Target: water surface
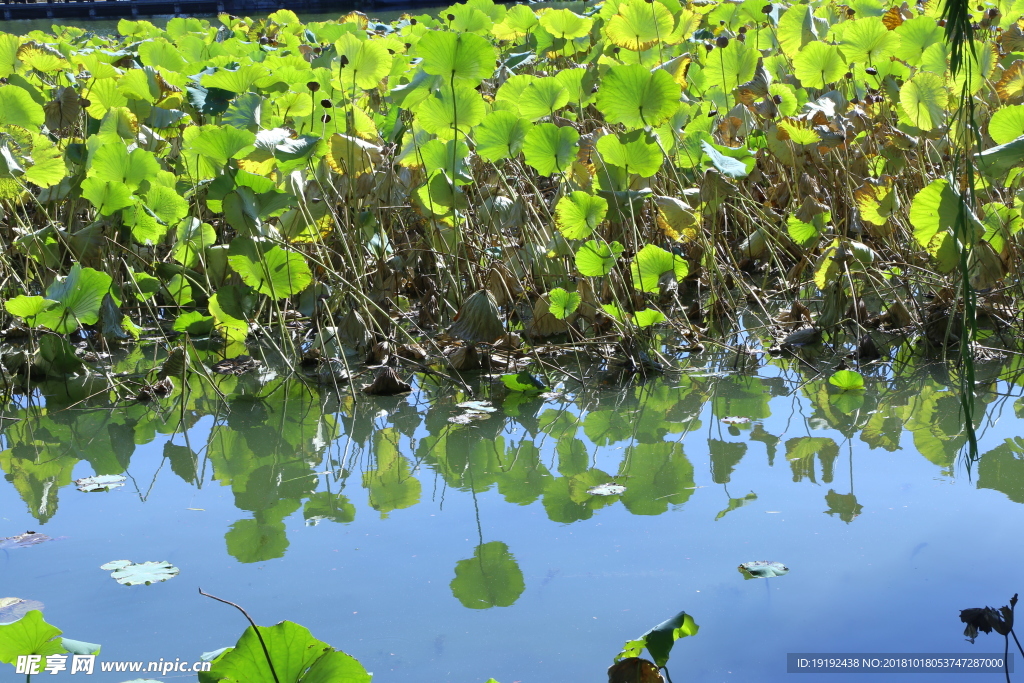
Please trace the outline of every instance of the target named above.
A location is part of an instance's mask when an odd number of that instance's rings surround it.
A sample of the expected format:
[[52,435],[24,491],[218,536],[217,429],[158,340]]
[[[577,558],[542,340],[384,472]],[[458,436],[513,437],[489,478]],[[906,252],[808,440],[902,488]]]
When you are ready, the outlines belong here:
[[[784,680],[787,652],[997,652],[1003,645],[994,635],[965,643],[959,609],[1004,603],[1022,585],[1019,534],[1024,498],[1024,442],[1017,440],[1020,387],[995,380],[979,396],[982,459],[969,467],[958,455],[964,439],[956,391],[940,366],[901,367],[894,377],[871,379],[863,395],[838,394],[802,363],[778,361],[754,373],[720,372],[711,361],[694,360],[687,371],[647,382],[559,386],[560,394],[531,398],[507,392],[501,384],[477,377],[475,398],[423,379],[410,397],[382,398],[324,393],[269,371],[194,385],[160,401],[109,403],[89,382],[48,386],[4,412],[0,460],[0,538],[32,530],[62,539],[0,553],[0,594],[44,602],[46,619],[70,637],[103,644],[101,660],[197,659],[200,653],[232,644],[247,624],[236,611],[198,595],[198,588],[244,605],[261,625],[290,619],[361,660],[379,681],[601,681],[622,643],[682,609],[694,616],[701,632],[677,644],[669,668],[675,681]],[[99,565],[115,559],[168,560],[182,572],[166,583],[128,588],[117,584]],[[736,566],[750,560],[782,561],[791,573],[771,580],[744,580]],[[73,479],[124,472],[127,486],[107,493],[79,493]],[[498,411],[467,425],[451,423],[469,397],[491,402]],[[614,481],[627,487],[618,498],[588,495],[587,488]],[[96,673],[89,681],[120,683],[133,675]]]

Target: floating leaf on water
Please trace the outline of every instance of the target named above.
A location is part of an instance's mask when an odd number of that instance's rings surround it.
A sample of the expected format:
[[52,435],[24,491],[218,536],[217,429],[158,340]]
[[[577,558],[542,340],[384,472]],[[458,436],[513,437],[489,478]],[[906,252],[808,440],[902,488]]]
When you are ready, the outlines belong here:
[[728,417],[721,418],[721,422],[731,425],[746,424],[751,422],[751,418],[747,417],[732,416]]
[[626,642],[622,651],[615,657],[616,661],[622,661],[631,657],[638,657],[641,651],[646,647],[657,667],[664,667],[669,659],[670,653],[676,641],[681,638],[698,634],[699,627],[685,611],[681,611],[676,615],[649,630],[637,639]]
[[25,616],[29,611],[36,610],[42,611],[45,607],[41,601],[11,597],[0,598],[0,624],[10,623],[18,620]]
[[839,370],[832,375],[829,379],[829,383],[844,391],[860,391],[864,389],[865,385],[863,376],[858,372],[850,370]]
[[612,482],[592,487],[587,490],[587,494],[602,496],[610,496],[621,495],[626,489],[626,487]]
[[178,574],[180,570],[166,561],[137,563],[126,560],[115,560],[100,566],[100,569],[111,571],[111,577],[121,584],[130,586],[135,585],[149,585],[153,583],[166,581]]
[[127,478],[122,475],[98,475],[75,480],[74,482],[79,490],[85,492],[95,492],[108,491],[123,486]]
[[739,565],[738,570],[743,574],[745,579],[758,578],[770,578],[784,575],[789,572],[789,568],[779,562],[767,561],[754,561],[743,563]]
[[457,404],[457,407],[464,408],[471,412],[493,413],[497,410],[488,401],[467,401]]
[[4,550],[16,548],[23,548],[28,547],[54,539],[44,534],[41,534],[34,531],[26,531],[25,533],[15,536],[0,539],[0,550]]

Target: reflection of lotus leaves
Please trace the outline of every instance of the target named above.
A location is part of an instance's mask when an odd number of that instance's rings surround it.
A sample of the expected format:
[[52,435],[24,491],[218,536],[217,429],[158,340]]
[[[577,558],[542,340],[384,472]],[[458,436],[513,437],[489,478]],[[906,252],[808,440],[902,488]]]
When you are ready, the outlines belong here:
[[507,545],[497,540],[477,546],[472,558],[459,561],[455,569],[455,576],[450,585],[453,594],[465,607],[473,609],[485,609],[497,606],[511,606],[520,596],[525,588],[523,574]]

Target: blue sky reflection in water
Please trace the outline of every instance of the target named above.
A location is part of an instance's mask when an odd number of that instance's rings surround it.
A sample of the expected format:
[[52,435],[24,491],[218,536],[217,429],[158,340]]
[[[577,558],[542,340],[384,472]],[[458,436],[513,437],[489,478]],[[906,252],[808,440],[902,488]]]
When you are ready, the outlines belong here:
[[[1024,465],[1013,398],[985,394],[980,461],[969,474],[955,458],[962,438],[955,392],[924,372],[886,383],[870,381],[864,395],[840,396],[824,381],[769,367],[758,377],[693,373],[616,390],[571,391],[564,399],[526,400],[499,387],[482,393],[500,409],[485,420],[453,425],[465,397],[432,387],[406,398],[327,401],[296,383],[250,376],[224,379],[230,413],[202,388],[186,400],[187,439],[173,434],[180,418],[180,393],[159,402],[98,409],[8,409],[0,456],[0,538],[32,530],[63,539],[0,553],[0,595],[43,601],[46,618],[70,637],[103,644],[101,660],[197,659],[200,653],[233,644],[246,625],[234,610],[199,596],[197,587],[246,606],[260,625],[290,619],[361,660],[377,681],[600,681],[622,643],[682,609],[694,616],[701,632],[678,643],[669,665],[675,681],[786,680],[786,652],[997,652],[1002,639],[982,635],[974,646],[963,640],[960,608],[1001,604],[1022,588],[1019,532],[1024,500]],[[127,588],[97,567],[115,559],[171,561],[182,573],[167,583]],[[107,493],[80,493],[71,479],[122,472],[127,464],[127,486]],[[736,566],[750,560],[780,560],[792,570],[781,578],[744,581]],[[611,480],[628,487],[622,497],[596,498],[585,489]],[[119,683],[135,676],[95,673],[89,681]],[[751,418],[751,423],[727,425],[728,417]],[[76,680],[61,674],[40,680]]]

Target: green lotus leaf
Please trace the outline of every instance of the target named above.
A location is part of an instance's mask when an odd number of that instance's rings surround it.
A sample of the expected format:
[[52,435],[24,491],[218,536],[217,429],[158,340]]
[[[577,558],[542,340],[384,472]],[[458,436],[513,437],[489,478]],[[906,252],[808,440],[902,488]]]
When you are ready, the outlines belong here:
[[539,174],[547,176],[563,172],[568,168],[576,154],[576,146],[580,136],[576,130],[569,126],[560,127],[550,123],[542,123],[529,129],[525,137],[523,145],[523,151],[526,163],[536,169]]
[[586,239],[593,233],[604,219],[608,209],[608,202],[602,197],[591,195],[582,191],[574,191],[562,197],[556,205],[556,225],[562,234],[569,239]]
[[1000,146],[1024,135],[1024,105],[1011,105],[1002,107],[994,113],[989,121],[988,130],[990,137]]
[[618,242],[599,242],[595,240],[590,240],[581,245],[576,251],[575,262],[578,271],[585,276],[603,276],[611,272],[618,257],[624,251],[624,247]]
[[675,21],[672,14],[666,6],[656,0],[650,4],[642,0],[629,0],[618,5],[618,12],[608,20],[605,30],[608,39],[616,46],[638,52],[645,50],[660,42],[668,42],[672,35]]
[[508,11],[504,19],[492,27],[492,34],[499,40],[512,40],[524,37],[539,23],[538,17],[528,5],[513,5]]
[[824,89],[829,84],[838,81],[848,69],[848,65],[844,61],[842,55],[836,46],[820,42],[813,42],[804,46],[793,60],[794,66],[794,73],[801,83],[803,87]]
[[90,104],[86,109],[90,117],[102,120],[109,110],[113,108],[127,106],[129,100],[118,88],[118,80],[112,77],[94,78],[89,87],[83,93],[89,99]]
[[905,83],[900,90],[900,106],[913,125],[923,130],[930,130],[942,124],[946,116],[946,109],[948,102],[948,93],[944,80],[941,76],[927,72],[921,72]]
[[756,164],[756,160],[748,149],[742,147],[738,148],[731,148],[703,141],[700,147],[710,160],[712,165],[724,176],[735,179],[745,178],[753,169]]
[[441,216],[448,215],[454,210],[464,210],[468,208],[468,199],[457,183],[453,183],[445,170],[435,172],[429,176],[426,184],[417,189],[417,195],[421,202],[434,213]]
[[1001,177],[1013,169],[1021,166],[1021,161],[1024,157],[1024,135],[1004,144],[989,148],[975,155],[976,162],[982,172],[991,177]]
[[241,303],[243,298],[239,290],[243,288],[232,286],[227,286],[219,289],[209,300],[209,310],[215,321],[215,330],[224,338],[230,342],[244,342],[248,335],[249,326],[245,319],[244,307]]
[[486,115],[475,131],[476,152],[486,161],[495,162],[514,157],[519,154],[525,139],[528,125],[526,121],[514,112],[508,111],[494,111]]
[[19,656],[32,655],[42,655],[42,661],[38,663],[36,673],[41,674],[46,661],[47,656],[65,652],[60,638],[61,630],[45,621],[40,610],[31,610],[17,621],[0,625],[0,663],[15,665]]
[[659,310],[652,308],[646,308],[633,313],[633,322],[637,327],[642,328],[650,327],[654,325],[659,324],[668,320],[667,316]]
[[949,181],[942,179],[931,182],[915,195],[909,211],[909,218],[914,230],[914,237],[920,246],[928,248],[937,234],[944,231],[953,230],[957,223],[960,211],[964,209],[969,224],[964,229],[970,228],[976,231],[979,238],[984,231],[976,216],[965,207],[962,198],[950,185]]
[[423,129],[444,139],[450,139],[460,134],[464,134],[482,121],[486,112],[486,107],[479,93],[471,87],[457,82],[454,89],[446,85],[434,96],[423,101],[417,109],[416,121]]
[[616,662],[631,657],[637,657],[646,647],[657,667],[665,667],[670,657],[670,653],[676,641],[681,638],[696,635],[700,629],[691,616],[684,612],[678,614],[647,631],[637,639],[626,642],[622,651],[615,658]]
[[0,86],[0,122],[7,125],[14,125],[36,131],[45,122],[45,114],[42,106],[33,100],[31,95],[23,88],[13,85]]
[[597,106],[609,123],[621,123],[628,128],[655,127],[665,122],[678,108],[682,88],[668,72],[659,69],[652,72],[643,66],[637,65],[614,66],[606,73],[597,96]]
[[536,121],[542,118],[550,116],[563,107],[569,102],[570,94],[554,77],[532,79],[519,95],[518,106],[521,115],[531,121]]
[[256,82],[270,74],[269,69],[261,64],[248,64],[233,70],[219,69],[214,73],[202,76],[200,83],[207,88],[217,88],[233,93],[241,93],[248,92]]
[[339,56],[344,56],[348,61],[340,78],[342,85],[349,89],[353,80],[359,88],[367,89],[376,87],[388,74],[391,69],[393,58],[382,40],[360,40],[350,33],[342,36],[335,43],[335,47]]
[[220,170],[229,160],[243,156],[253,149],[253,145],[256,139],[256,135],[247,130],[235,128],[228,126],[206,125],[199,127],[186,129],[185,140],[189,151],[207,158]]
[[659,292],[659,281],[662,275],[668,272],[673,272],[677,281],[683,280],[689,273],[689,267],[687,261],[683,258],[655,245],[647,244],[637,253],[631,266],[632,281],[635,288],[641,291],[655,293]]
[[176,230],[176,241],[172,254],[173,258],[187,268],[195,268],[199,261],[200,255],[209,247],[214,245],[217,237],[216,232],[210,224],[201,222],[193,217],[186,220],[181,221]]
[[588,35],[593,23],[591,18],[578,15],[568,9],[551,9],[543,14],[540,18],[540,24],[551,34],[557,38],[571,40]]
[[56,303],[41,296],[18,295],[6,301],[4,305],[6,310],[11,314],[24,320],[30,326],[36,326],[36,317],[42,312],[52,306],[56,305]]
[[787,233],[792,240],[804,248],[809,248],[816,244],[822,233],[814,223],[803,222],[794,216],[790,216],[787,221]]
[[146,66],[161,67],[172,73],[179,73],[184,69],[187,63],[178,50],[168,41],[161,37],[144,41],[138,44],[138,53],[141,63]]
[[602,136],[595,146],[605,162],[624,169],[630,173],[634,173],[643,177],[653,176],[661,167],[664,160],[664,156],[659,146],[648,141],[643,131],[636,131],[630,134],[610,135]]
[[778,40],[785,55],[794,60],[803,47],[825,36],[828,30],[828,21],[814,17],[814,6],[803,4],[794,4],[785,11],[779,19],[777,30]]
[[131,191],[136,190],[143,181],[150,180],[160,169],[160,165],[153,153],[138,147],[129,152],[123,141],[118,137],[108,135],[91,137],[89,144],[90,149],[89,166],[87,177],[116,184],[122,184]]
[[[251,626],[247,628],[234,647],[225,649],[214,659],[210,670],[199,673],[199,683],[243,683],[251,681],[272,681],[276,679],[284,683],[370,683],[371,676],[354,658],[313,637],[308,629],[292,622],[284,621],[269,627],[259,627],[259,633]],[[268,657],[274,664],[273,674],[268,664]]]
[[456,84],[463,83],[472,88],[493,74],[496,61],[495,48],[484,38],[476,34],[435,31],[428,31],[419,39],[414,48],[416,55],[422,58],[421,68],[428,74],[439,76],[450,85],[453,79]]
[[730,92],[740,84],[751,81],[754,77],[760,55],[759,51],[738,40],[731,40],[725,48],[716,49],[706,55],[703,72],[709,85],[716,85],[726,92]]
[[854,62],[872,64],[878,63],[894,54],[900,45],[900,35],[890,30],[877,18],[871,16],[845,23],[840,44],[840,49],[848,62]]
[[925,50],[932,45],[943,41],[943,30],[931,16],[917,16],[904,22],[893,31],[901,39],[894,53],[896,58],[904,61],[910,65],[916,67],[921,65]]
[[132,192],[127,186],[120,182],[114,181],[104,181],[94,177],[84,179],[81,185],[83,197],[91,202],[101,215],[108,215],[132,205]]
[[438,170],[445,170],[450,177],[454,176],[457,184],[465,184],[469,182],[468,167],[466,159],[469,154],[469,146],[461,140],[449,140],[445,143],[435,138],[420,147],[419,154],[425,171],[429,175]]
[[228,263],[241,277],[244,282],[258,292],[276,299],[292,296],[301,292],[312,282],[312,276],[304,257],[300,253],[246,238],[235,238],[229,248]]
[[849,370],[839,370],[831,375],[829,379],[830,384],[844,391],[854,391],[863,390],[865,386],[864,379],[860,372]]
[[191,311],[182,314],[177,317],[174,322],[173,327],[175,331],[199,337],[203,336],[207,336],[213,331],[215,322],[214,318],[203,314],[197,311]]
[[5,33],[0,33],[0,78],[6,78],[15,72],[19,60],[17,54],[21,44],[21,41],[18,36]]
[[569,292],[562,288],[555,288],[548,293],[549,301],[549,312],[559,320],[563,320],[577,310],[582,300],[581,295],[575,292]]

